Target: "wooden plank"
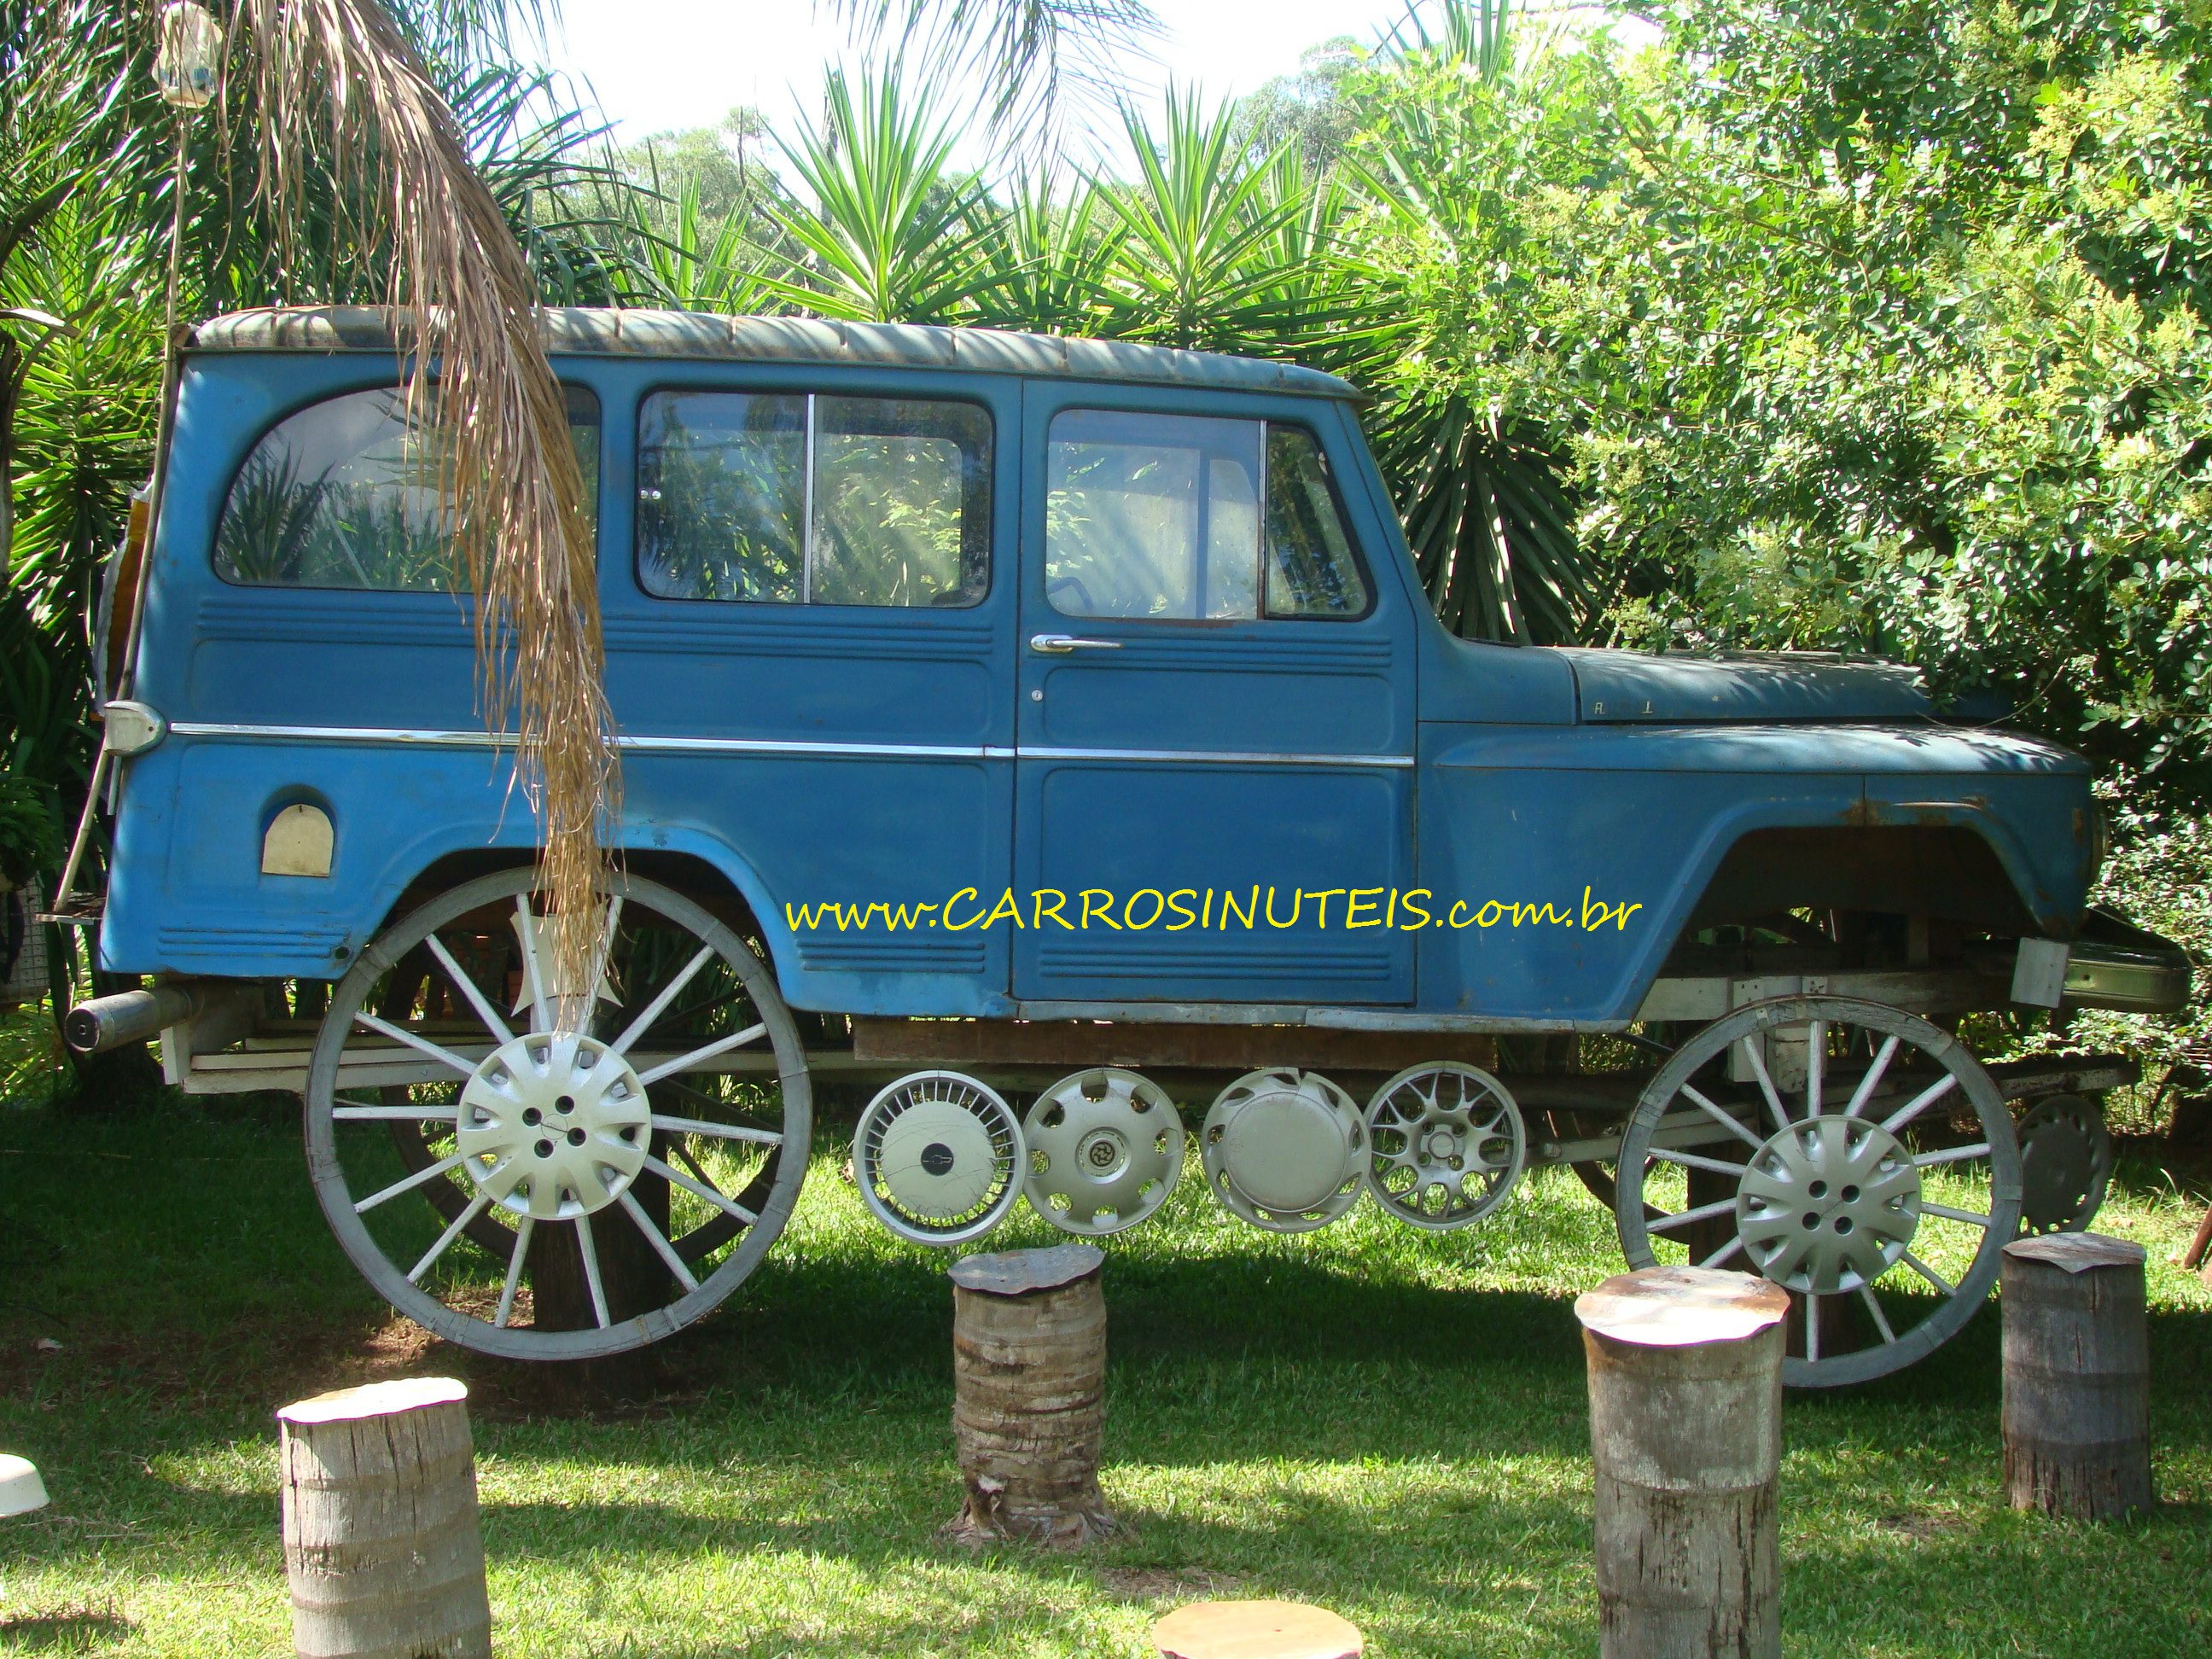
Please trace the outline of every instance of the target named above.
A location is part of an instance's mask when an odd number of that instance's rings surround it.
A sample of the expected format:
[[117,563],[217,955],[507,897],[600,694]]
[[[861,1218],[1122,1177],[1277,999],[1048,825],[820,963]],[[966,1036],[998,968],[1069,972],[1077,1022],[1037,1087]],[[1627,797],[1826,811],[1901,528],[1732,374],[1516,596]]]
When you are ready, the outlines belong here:
[[853,1021],[855,1060],[863,1063],[969,1068],[981,1066],[1117,1066],[1237,1072],[1280,1066],[1386,1073],[1434,1060],[1452,1060],[1488,1068],[1496,1064],[1494,1039],[1467,1033],[1384,1032],[1307,1027],[917,1019],[856,1017]]
[[2113,1054],[2086,1056],[2036,1057],[2021,1060],[1992,1064],[1987,1067],[2005,1100],[2014,1102],[2057,1093],[2099,1094],[2136,1084],[2142,1075],[2138,1063],[2128,1057]]

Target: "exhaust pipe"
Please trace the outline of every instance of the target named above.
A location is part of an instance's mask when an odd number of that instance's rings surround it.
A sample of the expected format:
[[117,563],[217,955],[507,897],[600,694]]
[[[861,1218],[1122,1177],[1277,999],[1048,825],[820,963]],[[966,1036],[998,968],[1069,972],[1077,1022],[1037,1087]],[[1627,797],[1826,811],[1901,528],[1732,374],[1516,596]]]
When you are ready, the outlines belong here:
[[80,1054],[93,1055],[130,1042],[150,1040],[165,1029],[196,1016],[204,999],[198,989],[166,986],[124,992],[78,1003],[68,1012],[64,1023],[64,1035],[70,1047]]

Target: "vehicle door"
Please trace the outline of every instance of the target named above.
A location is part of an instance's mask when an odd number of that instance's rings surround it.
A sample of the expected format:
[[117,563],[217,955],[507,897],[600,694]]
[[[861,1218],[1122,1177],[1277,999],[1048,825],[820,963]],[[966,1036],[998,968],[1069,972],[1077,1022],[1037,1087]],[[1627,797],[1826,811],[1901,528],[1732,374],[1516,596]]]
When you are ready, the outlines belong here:
[[996,457],[1016,441],[1019,386],[1004,379],[780,364],[654,364],[635,401],[635,524],[611,527],[635,546],[635,577],[605,585],[610,685],[627,745],[626,798],[630,816],[664,828],[672,848],[690,837],[728,845],[759,881],[771,934],[789,928],[794,949],[781,962],[793,1004],[869,1013],[978,1013],[1003,1004],[1010,969],[1005,934],[939,927],[938,908],[961,889],[1001,893],[1011,874],[1015,477]]
[[1024,1002],[1402,1003],[1413,997],[1413,951],[1390,894],[1411,882],[1413,849],[1413,617],[1407,594],[1346,510],[1358,436],[1341,406],[1329,400],[1033,381],[1024,390],[1015,864],[1025,925],[1014,936],[1014,993]]

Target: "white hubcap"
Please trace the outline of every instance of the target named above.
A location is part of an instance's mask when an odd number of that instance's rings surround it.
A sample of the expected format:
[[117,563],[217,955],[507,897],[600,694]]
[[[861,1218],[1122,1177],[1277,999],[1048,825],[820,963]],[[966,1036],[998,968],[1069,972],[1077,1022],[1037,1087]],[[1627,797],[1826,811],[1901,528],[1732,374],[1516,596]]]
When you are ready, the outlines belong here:
[[457,1130],[458,1145],[471,1176],[492,1201],[515,1215],[550,1221],[592,1213],[616,1201],[641,1170],[650,1140],[649,1108],[645,1090],[628,1062],[599,1041],[580,1035],[532,1033],[502,1044],[480,1065],[464,1089]]
[[987,1198],[997,1178],[997,1154],[988,1124],[957,1101],[927,1099],[918,1102],[893,1121],[884,1135],[878,1159],[881,1177],[895,1199],[912,1214],[934,1220],[948,1220],[968,1214]]
[[1872,1284],[1899,1260],[1912,1240],[1920,1218],[1920,1182],[1911,1154],[1892,1133],[1862,1119],[1826,1116],[1796,1123],[1771,1138],[1750,1160],[1735,1199],[1739,1233],[1763,1276],[1796,1290],[1825,1295]]

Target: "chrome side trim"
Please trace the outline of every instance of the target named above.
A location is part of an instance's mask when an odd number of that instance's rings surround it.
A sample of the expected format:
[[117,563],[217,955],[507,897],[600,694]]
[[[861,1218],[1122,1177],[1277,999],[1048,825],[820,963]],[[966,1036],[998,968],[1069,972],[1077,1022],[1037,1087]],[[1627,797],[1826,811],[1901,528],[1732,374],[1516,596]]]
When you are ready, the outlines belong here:
[[[1012,759],[1013,749],[992,746],[865,744],[620,735],[614,738],[617,748],[626,752],[842,756],[966,759]],[[411,746],[496,749],[512,746],[511,735],[425,729],[271,726],[179,721],[169,727],[176,735],[256,740],[381,744]]]
[[[1214,764],[1411,768],[1414,757],[1191,750],[878,744],[624,735],[616,737],[616,746],[625,752],[811,756],[947,759],[1099,761]],[[495,750],[512,746],[512,736],[480,731],[264,725],[179,720],[167,728],[176,736],[260,741],[380,744],[412,746]]]
[[510,740],[507,736],[483,731],[258,725],[180,720],[171,723],[170,732],[179,737],[199,737],[276,741],[381,743],[419,746],[473,748],[507,747]]
[[1097,761],[1228,764],[1256,764],[1352,767],[1412,768],[1416,763],[1413,756],[1382,756],[1298,752],[1228,751],[1127,749],[1042,747],[1024,745],[1018,753],[1023,760]]
[[988,746],[875,744],[625,736],[616,738],[616,746],[626,752],[654,753],[703,753],[839,757],[854,756],[914,758],[976,759],[1013,758],[1014,750]]

